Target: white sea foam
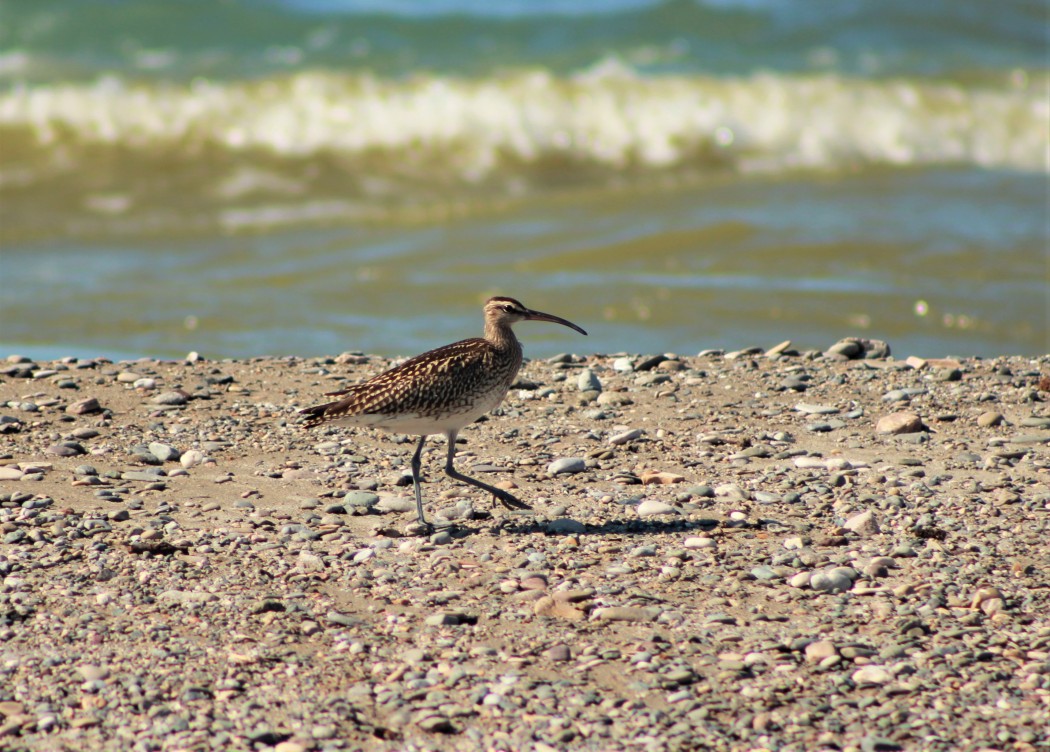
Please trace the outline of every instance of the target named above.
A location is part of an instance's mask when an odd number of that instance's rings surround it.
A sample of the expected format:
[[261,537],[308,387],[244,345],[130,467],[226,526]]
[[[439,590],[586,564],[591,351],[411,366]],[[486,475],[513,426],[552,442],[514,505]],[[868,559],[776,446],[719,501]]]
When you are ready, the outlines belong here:
[[137,85],[111,78],[89,85],[22,86],[0,94],[0,130],[21,135],[17,149],[46,150],[62,144],[65,158],[76,160],[78,147],[119,146],[122,160],[161,148],[173,161],[196,160],[204,148],[232,154],[263,152],[276,161],[333,160],[350,172],[399,179],[440,174],[446,180],[476,183],[515,173],[574,167],[608,172],[699,169],[773,172],[798,169],[843,170],[866,164],[910,166],[953,164],[1047,172],[1050,111],[1041,79],[1023,86],[973,87],[922,80],[871,80],[834,75],[798,76],[763,74],[740,78],[689,76],[643,77],[613,60],[576,75],[561,78],[537,70],[471,80],[436,76],[400,80],[312,71],[249,83],[197,82],[187,87]]

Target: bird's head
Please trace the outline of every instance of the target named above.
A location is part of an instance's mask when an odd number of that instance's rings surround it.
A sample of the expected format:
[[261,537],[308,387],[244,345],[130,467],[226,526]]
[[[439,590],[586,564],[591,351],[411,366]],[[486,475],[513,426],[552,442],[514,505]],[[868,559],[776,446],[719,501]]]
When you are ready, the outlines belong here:
[[489,299],[486,303],[484,309],[486,324],[497,327],[510,326],[522,320],[546,321],[563,325],[585,335],[588,334],[585,330],[569,321],[560,317],[530,309],[517,300],[509,297],[497,296]]

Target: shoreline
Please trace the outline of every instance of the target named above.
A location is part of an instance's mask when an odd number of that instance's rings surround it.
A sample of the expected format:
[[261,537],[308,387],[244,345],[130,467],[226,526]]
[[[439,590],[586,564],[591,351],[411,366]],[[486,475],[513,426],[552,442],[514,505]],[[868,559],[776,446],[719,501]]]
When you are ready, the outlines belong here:
[[457,467],[509,487],[535,511],[515,516],[441,474],[441,442],[431,438],[424,461],[427,518],[449,521],[428,538],[402,535],[415,510],[404,480],[414,443],[363,429],[303,429],[293,416],[344,382],[361,381],[392,363],[381,356],[0,363],[0,745],[21,749],[277,749],[281,752],[366,748],[747,750],[1043,749],[1050,720],[1050,356],[911,360],[843,360],[786,351],[689,356],[564,356],[527,362],[500,410],[462,432]]

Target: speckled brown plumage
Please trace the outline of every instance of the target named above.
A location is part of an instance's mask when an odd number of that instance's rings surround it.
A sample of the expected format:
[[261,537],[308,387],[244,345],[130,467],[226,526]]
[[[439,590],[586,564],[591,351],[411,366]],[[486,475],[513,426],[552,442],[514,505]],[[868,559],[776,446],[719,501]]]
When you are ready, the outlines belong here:
[[425,524],[422,507],[419,474],[422,450],[427,435],[443,433],[449,441],[445,472],[452,477],[492,493],[494,497],[510,508],[525,509],[529,507],[509,493],[459,473],[453,466],[455,440],[459,430],[499,405],[517,374],[522,361],[522,348],[512,330],[513,323],[524,320],[547,321],[563,325],[585,334],[583,329],[564,319],[527,308],[518,301],[508,297],[493,297],[485,303],[485,337],[464,340],[426,352],[364,382],[330,394],[343,398],[301,410],[307,427],[329,424],[369,426],[387,431],[421,436],[412,464],[418,519]]
[[448,418],[472,412],[482,403],[501,402],[521,366],[522,350],[516,339],[502,347],[482,338],[472,338],[444,346],[417,356],[364,382],[330,394],[342,399],[304,410],[308,417],[307,426],[336,421],[382,428],[387,421],[395,428],[397,423],[414,417],[431,421],[437,430]]

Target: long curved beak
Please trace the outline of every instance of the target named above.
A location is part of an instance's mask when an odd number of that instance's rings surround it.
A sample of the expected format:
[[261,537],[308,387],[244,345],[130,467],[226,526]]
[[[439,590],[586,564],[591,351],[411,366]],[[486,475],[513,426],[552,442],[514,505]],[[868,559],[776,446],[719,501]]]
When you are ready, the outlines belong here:
[[587,332],[582,328],[571,322],[563,318],[550,314],[529,309],[527,309],[527,313],[526,320],[544,321],[562,325],[572,329],[586,336]]

